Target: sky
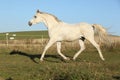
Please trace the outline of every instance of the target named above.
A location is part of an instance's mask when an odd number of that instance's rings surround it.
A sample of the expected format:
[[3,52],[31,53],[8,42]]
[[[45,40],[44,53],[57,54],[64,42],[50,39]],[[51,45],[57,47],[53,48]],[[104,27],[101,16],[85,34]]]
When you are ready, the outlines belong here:
[[32,31],[47,30],[43,23],[38,24],[31,27],[28,26],[28,21],[31,20],[38,9],[43,12],[51,13],[52,14],[56,16],[56,17],[64,22],[72,24],[83,22],[85,22],[91,24],[100,24],[106,28],[107,28],[108,32],[115,35],[119,35],[120,37],[120,0],[1,0],[0,3],[0,33],[5,32],[10,32],[27,31]]

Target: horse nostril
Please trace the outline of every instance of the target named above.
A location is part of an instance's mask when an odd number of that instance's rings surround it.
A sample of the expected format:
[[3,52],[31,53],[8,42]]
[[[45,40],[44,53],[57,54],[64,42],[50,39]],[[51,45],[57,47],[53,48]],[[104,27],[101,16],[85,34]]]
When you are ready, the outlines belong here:
[[29,21],[28,24],[30,26],[33,24]]

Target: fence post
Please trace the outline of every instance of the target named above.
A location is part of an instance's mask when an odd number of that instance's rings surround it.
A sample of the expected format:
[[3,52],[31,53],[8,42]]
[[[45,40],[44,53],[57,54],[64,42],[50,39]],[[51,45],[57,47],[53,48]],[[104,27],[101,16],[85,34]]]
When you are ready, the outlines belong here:
[[6,33],[6,44],[8,48],[9,42],[8,44],[8,39],[9,33]]

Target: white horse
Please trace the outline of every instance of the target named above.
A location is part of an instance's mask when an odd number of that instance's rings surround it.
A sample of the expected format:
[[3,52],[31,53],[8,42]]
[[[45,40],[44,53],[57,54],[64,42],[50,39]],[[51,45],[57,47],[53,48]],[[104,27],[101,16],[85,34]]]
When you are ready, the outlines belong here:
[[44,56],[48,48],[52,46],[55,43],[57,43],[57,51],[59,55],[63,57],[63,59],[68,60],[69,60],[69,58],[62,54],[61,51],[61,42],[64,41],[70,41],[79,40],[80,50],[74,55],[73,60],[75,60],[81,52],[85,49],[84,40],[86,39],[92,43],[93,45],[97,50],[101,59],[104,61],[105,60],[101,52],[99,45],[95,42],[94,37],[94,33],[97,32],[99,34],[100,38],[104,38],[104,36],[105,36],[107,32],[106,31],[101,25],[95,24],[92,25],[87,23],[70,24],[65,23],[61,21],[56,17],[54,15],[43,12],[40,12],[38,9],[33,19],[28,22],[29,26],[42,22],[45,24],[48,29],[48,31],[50,39],[46,46],[45,47],[40,59],[40,61],[43,61]]

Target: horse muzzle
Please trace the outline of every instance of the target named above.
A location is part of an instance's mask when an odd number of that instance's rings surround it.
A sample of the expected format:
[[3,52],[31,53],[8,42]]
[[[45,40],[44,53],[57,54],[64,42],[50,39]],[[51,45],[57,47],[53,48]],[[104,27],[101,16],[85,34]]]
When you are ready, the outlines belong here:
[[32,24],[29,20],[28,25],[31,26],[32,26]]

